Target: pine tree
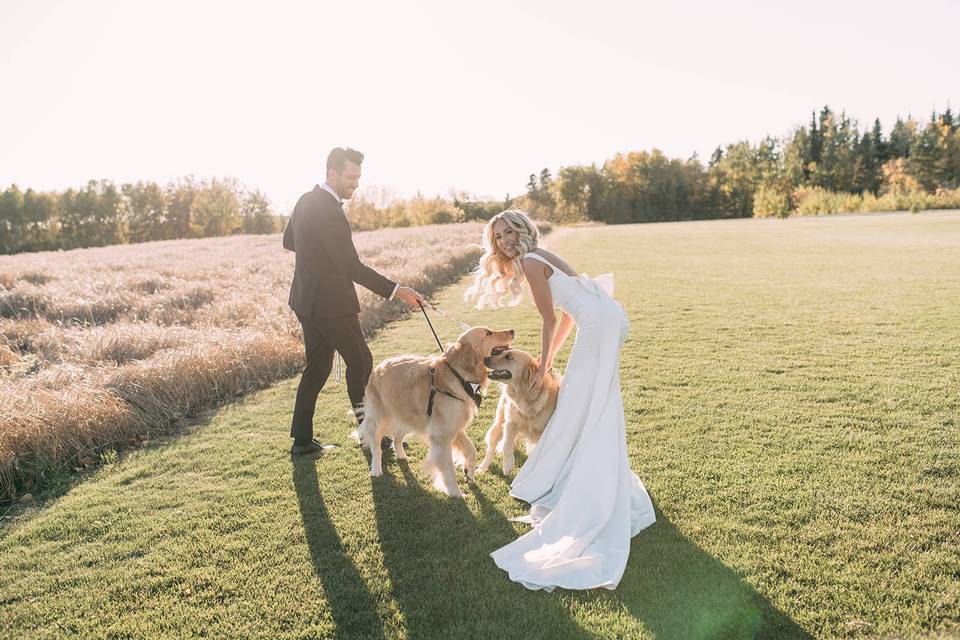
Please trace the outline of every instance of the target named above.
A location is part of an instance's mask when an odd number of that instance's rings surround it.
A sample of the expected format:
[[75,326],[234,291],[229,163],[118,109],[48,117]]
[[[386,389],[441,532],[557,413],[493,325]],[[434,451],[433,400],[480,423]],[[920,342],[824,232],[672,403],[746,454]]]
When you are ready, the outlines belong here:
[[537,183],[537,179],[535,174],[530,174],[528,182],[526,186],[527,192],[531,197],[535,197],[538,189]]
[[891,131],[888,150],[888,159],[893,158],[905,158],[909,156],[912,142],[914,135],[914,124],[912,120],[908,118],[907,124],[899,116]]
[[539,181],[540,189],[545,192],[549,190],[552,183],[552,179],[551,174],[548,168],[543,168],[540,174]]
[[948,106],[945,112],[941,116],[941,122],[952,132],[956,131],[958,127],[958,123],[954,117],[949,106]]
[[876,194],[879,188],[880,181],[879,170],[880,164],[877,157],[873,135],[866,133],[857,141],[855,157],[855,189],[859,193],[866,191]]
[[839,175],[840,171],[841,155],[839,147],[841,143],[838,127],[832,111],[828,106],[824,106],[819,115],[819,130],[820,152],[813,181],[814,185],[833,191],[843,189]]
[[808,141],[809,148],[805,160],[805,164],[808,165],[807,178],[810,178],[809,166],[820,162],[822,149],[822,138],[817,126],[816,112],[811,113],[810,131]]
[[718,146],[711,155],[708,165],[708,167],[712,167],[722,160],[723,156],[723,150],[721,146]]
[[937,114],[934,112],[931,117],[929,122],[913,139],[910,147],[908,165],[910,173],[917,181],[922,189],[933,192],[939,185],[938,167],[940,158],[939,131]]
[[882,127],[879,119],[877,118],[874,123],[873,129],[871,133],[872,143],[876,156],[878,165],[882,166],[889,158],[888,153],[888,147],[887,142],[883,139]]

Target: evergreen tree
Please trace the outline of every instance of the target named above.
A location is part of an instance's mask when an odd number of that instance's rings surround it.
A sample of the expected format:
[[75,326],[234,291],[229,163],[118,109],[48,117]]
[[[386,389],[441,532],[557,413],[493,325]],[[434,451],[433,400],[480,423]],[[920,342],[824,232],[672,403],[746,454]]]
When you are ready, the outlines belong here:
[[880,184],[880,168],[881,164],[878,159],[872,133],[866,133],[857,141],[854,175],[854,185],[857,193],[869,192],[877,195]]
[[723,150],[721,146],[718,146],[711,155],[708,165],[708,167],[712,167],[722,160],[723,156]]
[[882,166],[889,158],[888,146],[883,137],[882,128],[879,118],[876,118],[873,127],[871,134],[871,143],[875,153],[878,166]]
[[530,213],[539,218],[549,219],[553,216],[555,207],[555,200],[552,192],[553,188],[553,182],[549,168],[545,168],[539,173],[539,182],[535,175],[531,174],[528,186],[528,199],[530,203]]
[[933,113],[928,124],[918,134],[914,136],[910,148],[908,162],[908,169],[910,173],[917,181],[920,187],[926,191],[934,191],[939,185],[938,167],[940,158],[939,131],[937,115]]
[[948,106],[945,112],[941,116],[941,123],[945,126],[952,132],[957,130],[960,125],[955,118],[951,111],[951,108]]
[[539,187],[542,192],[548,192],[552,184],[552,179],[551,174],[548,168],[543,168],[540,174],[539,181]]
[[912,119],[908,119],[908,122],[904,122],[899,116],[891,131],[888,148],[888,155],[887,159],[902,158],[908,158],[914,137],[915,124]]
[[936,125],[937,137],[936,183],[938,187],[948,189],[960,188],[960,127],[949,107],[946,111],[938,117]]
[[[820,162],[822,147],[822,139],[821,132],[818,128],[817,123],[816,112],[812,112],[811,117],[809,139],[809,146],[805,160],[805,164],[809,167],[812,163],[815,165]],[[812,167],[808,172],[807,177],[809,180]]]
[[528,195],[533,196],[537,193],[538,187],[537,178],[535,174],[530,174],[528,182],[526,186],[527,191]]

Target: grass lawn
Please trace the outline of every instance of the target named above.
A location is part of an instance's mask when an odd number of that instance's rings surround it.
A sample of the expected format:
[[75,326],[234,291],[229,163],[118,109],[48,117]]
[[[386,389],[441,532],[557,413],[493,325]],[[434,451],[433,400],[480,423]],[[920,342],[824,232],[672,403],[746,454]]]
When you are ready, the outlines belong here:
[[[417,465],[426,447],[413,443],[409,467],[386,455],[384,478],[370,479],[365,456],[350,440],[345,383],[328,385],[317,408],[318,438],[343,445],[316,458],[290,462],[288,436],[296,379],[227,406],[177,437],[154,441],[0,524],[0,634],[6,637],[74,637],[443,638],[553,638],[952,637],[960,633],[960,434],[960,212],[931,213],[776,220],[716,221],[573,229],[554,232],[548,245],[583,272],[616,272],[618,297],[631,315],[631,337],[621,357],[630,460],[656,502],[659,522],[634,538],[626,574],[616,592],[531,592],[508,581],[487,554],[527,529],[507,519],[524,512],[524,504],[511,499],[498,465],[466,490],[466,500],[450,500],[429,489]],[[471,323],[518,329],[518,347],[537,352],[539,320],[532,305],[480,314],[461,301],[465,280],[434,298],[449,312]],[[391,324],[371,345],[376,361],[401,352],[430,353],[433,339],[421,316]],[[490,397],[469,433],[479,447],[496,402]],[[452,322],[436,318],[437,329],[450,341],[457,331]]]

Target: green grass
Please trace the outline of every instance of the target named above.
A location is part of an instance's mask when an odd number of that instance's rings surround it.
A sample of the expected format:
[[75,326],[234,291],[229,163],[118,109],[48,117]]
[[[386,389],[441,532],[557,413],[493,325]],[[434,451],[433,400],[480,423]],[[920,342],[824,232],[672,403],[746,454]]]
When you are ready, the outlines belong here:
[[[223,409],[178,437],[152,442],[8,521],[0,533],[0,630],[7,637],[215,637],[602,638],[903,637],[956,635],[960,618],[960,512],[960,213],[814,219],[717,221],[564,230],[551,237],[550,246],[583,272],[616,272],[618,297],[630,313],[632,328],[622,359],[630,460],[657,503],[659,522],[636,537],[623,581],[615,592],[531,592],[508,581],[487,555],[526,528],[507,519],[524,511],[495,466],[457,502],[428,489],[417,464],[425,447],[414,443],[409,467],[386,455],[384,477],[370,480],[365,455],[351,442],[344,383],[326,388],[317,409],[318,436],[344,445],[316,459],[290,463],[287,438],[296,379]],[[518,346],[535,352],[539,322],[532,305],[481,314],[461,303],[462,283],[436,297],[444,309],[470,322],[518,329]],[[433,339],[421,317],[411,317],[384,330],[372,345],[376,361],[401,352],[430,353]],[[490,398],[469,433],[479,445],[496,403]],[[442,337],[453,339],[455,325],[437,318]]]

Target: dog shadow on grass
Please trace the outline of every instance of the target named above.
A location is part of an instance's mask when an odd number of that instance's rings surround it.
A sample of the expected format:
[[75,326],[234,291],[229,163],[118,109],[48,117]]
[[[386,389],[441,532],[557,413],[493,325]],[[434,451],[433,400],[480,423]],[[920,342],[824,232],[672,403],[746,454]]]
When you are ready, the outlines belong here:
[[[685,536],[658,508],[656,523],[632,539],[631,554],[622,580],[616,590],[534,592],[510,581],[488,556],[491,551],[517,538],[517,529],[479,486],[466,483],[458,472],[466,500],[448,498],[429,487],[426,478],[415,475],[409,463],[385,454],[384,476],[370,479],[378,535],[391,593],[402,616],[390,626],[400,626],[408,638],[535,637],[578,638],[616,635],[616,630],[584,627],[573,618],[573,610],[597,612],[591,618],[615,621],[628,617],[640,622],[653,637],[691,640],[721,638],[809,638],[813,637],[725,565]],[[382,637],[391,634],[380,619],[376,602],[330,522],[319,491],[312,459],[295,468],[295,481],[314,567],[327,595],[339,637]]]

